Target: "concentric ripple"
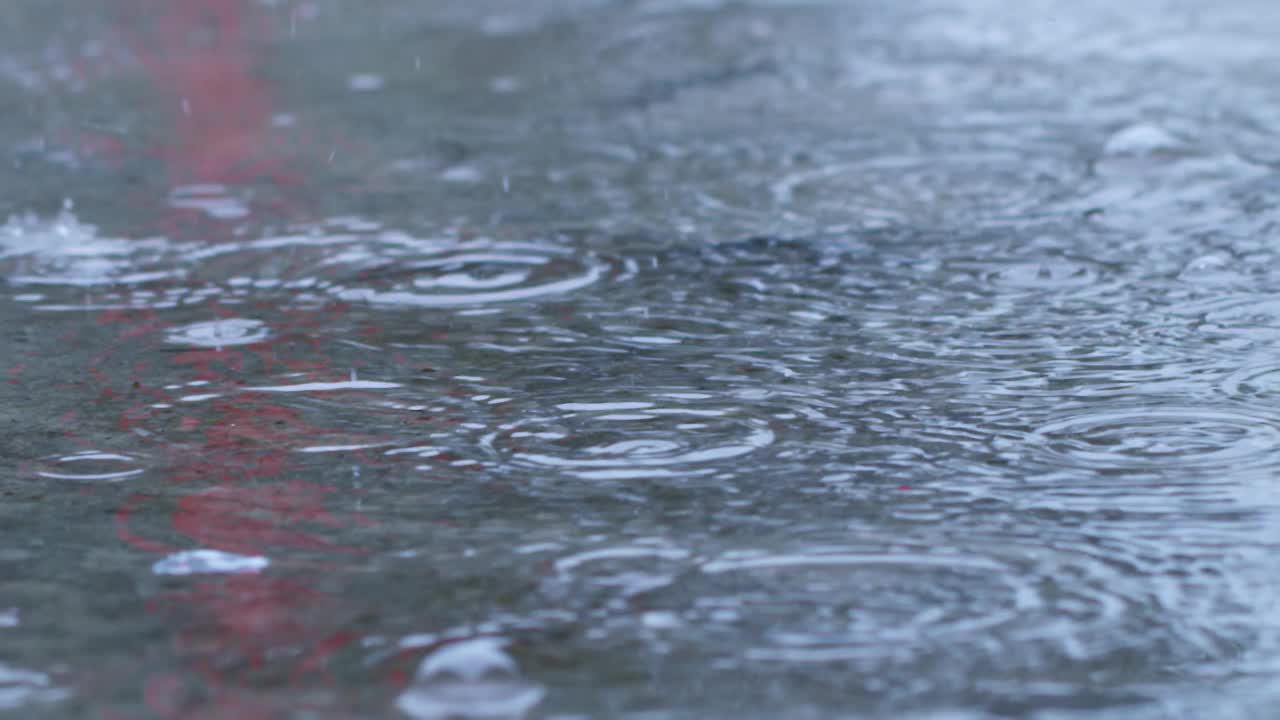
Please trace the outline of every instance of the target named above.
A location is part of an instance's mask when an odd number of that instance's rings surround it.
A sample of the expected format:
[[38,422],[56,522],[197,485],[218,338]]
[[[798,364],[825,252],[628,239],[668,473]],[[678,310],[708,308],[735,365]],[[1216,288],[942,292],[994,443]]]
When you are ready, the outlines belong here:
[[[642,597],[644,606],[675,614],[684,626],[699,629],[689,641],[705,645],[722,636],[747,640],[747,662],[818,663],[857,663],[872,672],[936,666],[1030,668],[1056,657],[1082,661],[1104,657],[1117,649],[1167,641],[1147,623],[1150,610],[1149,585],[1123,575],[1105,558],[1072,545],[1056,548],[1042,544],[1025,551],[951,539],[930,544],[876,543],[730,551],[709,558],[693,559],[698,571],[682,573]],[[940,684],[969,682],[965,671],[929,674],[929,681]],[[1185,602],[1178,589],[1170,588],[1161,600],[1175,605]],[[740,648],[722,647],[739,658]]]
[[1273,398],[1280,394],[1280,364],[1266,361],[1251,363],[1240,368],[1226,376],[1221,383],[1221,390],[1229,396],[1236,398]]
[[137,459],[121,454],[90,450],[48,459],[35,472],[37,476],[51,479],[84,482],[118,482],[142,474],[145,470],[137,466]]
[[778,436],[770,420],[754,416],[742,408],[711,403],[703,393],[657,392],[625,400],[563,403],[556,406],[557,412],[507,423],[482,439],[482,444],[493,454],[511,463],[560,471],[586,479],[624,479],[704,474],[716,471],[707,465],[728,463],[773,444]]
[[434,308],[469,307],[556,297],[600,282],[623,271],[620,264],[570,246],[552,243],[512,242],[485,240],[457,241],[433,241],[390,235],[380,244],[376,258],[360,276],[331,291],[341,299],[386,306]]
[[1043,461],[1056,467],[1078,468],[1107,472],[1135,471],[1161,473],[1184,471],[1205,472],[1237,472],[1243,469],[1273,467],[1280,463],[1275,450],[1280,446],[1280,430],[1275,417],[1250,409],[1155,405],[1074,414],[1042,425],[1028,437],[1028,444]]
[[955,213],[994,219],[1025,216],[1036,212],[1064,188],[1063,177],[1072,174],[1070,166],[1062,162],[1027,162],[1027,156],[995,149],[928,156],[887,156],[869,161],[826,165],[788,175],[771,187],[774,200],[780,207],[856,219],[864,227],[907,225],[924,217],[932,219]]
[[[950,635],[969,635],[1010,623],[1037,605],[1035,594],[1018,578],[992,559],[944,554],[866,552],[818,549],[795,554],[732,554],[704,564],[701,569],[714,585],[721,577],[750,585],[784,583],[810,592],[839,593],[848,600],[857,597],[856,603],[826,628],[801,628],[776,616],[767,635],[773,646],[750,649],[748,656],[756,660],[827,661],[883,653],[887,643],[911,643],[926,636],[932,639]],[[757,608],[769,615],[790,615],[784,608]],[[753,605],[753,593],[747,592],[745,606]]]

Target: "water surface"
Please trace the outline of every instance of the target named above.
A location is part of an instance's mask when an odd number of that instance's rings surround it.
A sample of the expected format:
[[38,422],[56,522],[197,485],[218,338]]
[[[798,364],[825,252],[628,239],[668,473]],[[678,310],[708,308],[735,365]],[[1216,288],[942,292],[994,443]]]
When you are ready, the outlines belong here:
[[0,423],[0,715],[22,718],[884,718],[1061,720],[1270,717],[1280,674],[1280,413],[1280,260],[1275,249],[1280,128],[1280,6],[1258,0],[1133,2],[576,0],[489,1],[11,0],[0,11],[0,219]]

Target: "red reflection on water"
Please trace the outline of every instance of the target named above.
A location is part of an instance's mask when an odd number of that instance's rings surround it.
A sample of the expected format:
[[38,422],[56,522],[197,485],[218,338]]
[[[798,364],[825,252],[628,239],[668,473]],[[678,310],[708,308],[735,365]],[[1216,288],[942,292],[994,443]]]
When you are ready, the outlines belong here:
[[[320,533],[323,528],[342,528],[345,524],[324,508],[323,499],[334,489],[294,480],[258,487],[220,487],[186,496],[180,500],[172,516],[173,529],[204,547],[242,554],[258,554],[284,548],[294,548],[335,552],[351,552],[325,539]],[[298,526],[317,526],[315,531],[301,530]]]
[[[148,707],[160,717],[176,720],[250,719],[292,716],[308,708],[307,693],[289,690],[323,684],[331,658],[360,639],[341,628],[341,600],[315,585],[318,565],[349,561],[363,552],[333,539],[341,529],[368,523],[363,517],[329,509],[336,489],[299,478],[290,455],[311,438],[330,432],[303,420],[299,413],[258,393],[241,391],[244,375],[276,368],[323,370],[329,366],[308,331],[343,314],[346,308],[329,306],[292,317],[296,332],[246,346],[189,350],[170,355],[160,376],[182,375],[223,395],[198,405],[183,405],[175,392],[147,385],[143,368],[129,387],[113,387],[105,372],[92,376],[107,400],[120,408],[118,427],[151,440],[170,459],[169,492],[134,495],[116,511],[116,526],[122,542],[156,556],[184,550],[203,549],[270,558],[273,564],[259,574],[203,575],[175,579],[147,607],[168,622],[179,665],[148,677],[140,690]],[[154,156],[163,162],[169,185],[216,184],[246,204],[250,219],[296,220],[296,210],[262,201],[263,188],[297,187],[305,178],[298,161],[280,149],[295,144],[291,128],[277,126],[272,89],[263,76],[262,50],[273,38],[265,4],[248,0],[107,0],[118,30],[158,99],[153,112],[158,122]],[[145,357],[164,344],[165,324],[151,314],[120,311],[99,316],[101,324],[121,324],[117,351]],[[190,204],[171,203],[161,212],[164,231],[205,240],[223,240],[243,218],[216,217]],[[312,709],[319,717],[332,708],[322,702]],[[160,203],[150,199],[147,214]]]
[[[143,216],[155,219],[156,230],[173,237],[213,240],[231,238],[235,227],[253,219],[298,219],[306,205],[301,188],[314,169],[299,150],[306,145],[290,116],[279,110],[271,83],[267,77],[266,50],[276,39],[269,4],[250,0],[103,0],[124,47],[128,48],[133,62],[115,68],[126,75],[141,73],[156,100],[129,143],[143,146],[142,157],[162,162],[167,187],[183,193],[157,198],[154,186],[135,197]],[[77,144],[82,152],[120,167],[130,146],[114,136],[89,131]],[[166,205],[158,218],[153,211],[157,205]]]
[[272,115],[269,90],[257,73],[258,48],[270,37],[270,27],[248,0],[132,0],[143,31],[136,26],[124,32],[147,77],[166,102],[163,111],[173,125],[172,137],[162,152],[172,183],[239,183],[267,176],[287,184],[301,179],[286,171],[278,158],[273,158],[269,134]]

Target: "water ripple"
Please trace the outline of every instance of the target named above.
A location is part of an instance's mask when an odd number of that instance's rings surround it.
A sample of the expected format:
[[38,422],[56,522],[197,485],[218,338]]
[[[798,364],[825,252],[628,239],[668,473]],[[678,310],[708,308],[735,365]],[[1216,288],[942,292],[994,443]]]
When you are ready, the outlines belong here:
[[1222,380],[1221,389],[1228,396],[1239,399],[1253,399],[1274,398],[1280,391],[1280,364],[1267,360],[1255,360],[1230,373]]
[[38,476],[53,479],[86,482],[117,482],[143,474],[144,469],[136,466],[138,460],[127,455],[89,450],[64,456],[47,459],[36,472]]
[[959,213],[987,219],[1022,218],[1035,214],[1068,186],[1065,180],[1073,174],[1071,165],[1046,153],[1029,162],[1024,150],[1013,152],[1000,149],[922,155],[917,152],[844,164],[828,164],[787,175],[773,184],[770,191],[777,206],[834,217],[856,217],[863,227],[907,226]]
[[518,720],[541,701],[545,691],[543,687],[523,678],[515,662],[504,650],[505,643],[501,638],[482,637],[450,643],[423,658],[409,687],[396,698],[396,706],[408,716],[417,720],[437,720],[481,718]]
[[738,459],[773,444],[778,437],[773,422],[735,406],[725,406],[694,394],[671,391],[636,395],[624,401],[559,404],[556,413],[526,417],[503,425],[480,441],[494,456],[519,465],[560,471],[586,479],[626,479],[699,475],[717,472],[711,464]]
[[[718,629],[755,630],[744,658],[751,662],[814,663],[852,662],[870,671],[934,666],[938,661],[982,673],[1024,670],[1045,663],[1104,663],[1114,656],[1178,642],[1180,657],[1201,657],[1206,650],[1222,655],[1219,640],[1227,630],[1213,622],[1213,601],[1199,597],[1198,579],[1184,582],[1141,555],[1149,548],[1101,552],[1071,537],[1014,548],[983,544],[979,539],[943,541],[921,546],[908,543],[805,547],[797,550],[734,550],[699,561],[697,573],[687,573],[643,596],[645,606],[677,610],[683,621],[715,637]],[[929,682],[971,687],[975,676],[958,669],[953,673],[930,672]],[[1185,624],[1176,628],[1151,624],[1157,614],[1175,610],[1185,613]]]
[[1079,468],[1112,473],[1132,472],[1155,473],[1186,472],[1207,473],[1272,468],[1280,464],[1274,449],[1280,445],[1280,425],[1275,417],[1257,410],[1243,408],[1164,405],[1154,404],[1117,409],[1097,409],[1074,413],[1040,426],[1028,438],[1028,447],[1043,462],[1056,467]]
[[362,273],[362,278],[334,288],[332,292],[341,299],[385,306],[439,308],[468,307],[550,298],[580,289],[626,272],[621,265],[571,247],[549,243],[532,243],[477,240],[458,242],[431,242],[392,238],[380,245],[371,261],[376,266]]

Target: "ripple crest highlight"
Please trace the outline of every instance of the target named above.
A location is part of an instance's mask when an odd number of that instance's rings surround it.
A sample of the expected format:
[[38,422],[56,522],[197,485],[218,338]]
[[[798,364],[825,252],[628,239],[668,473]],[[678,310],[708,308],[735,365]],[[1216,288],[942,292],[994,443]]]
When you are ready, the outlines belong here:
[[777,435],[771,421],[746,414],[741,408],[719,406],[669,392],[666,397],[656,393],[649,399],[567,403],[557,404],[555,413],[531,417],[503,425],[481,441],[493,453],[519,465],[557,470],[585,479],[625,479],[714,473],[706,464],[745,456],[775,443]]

